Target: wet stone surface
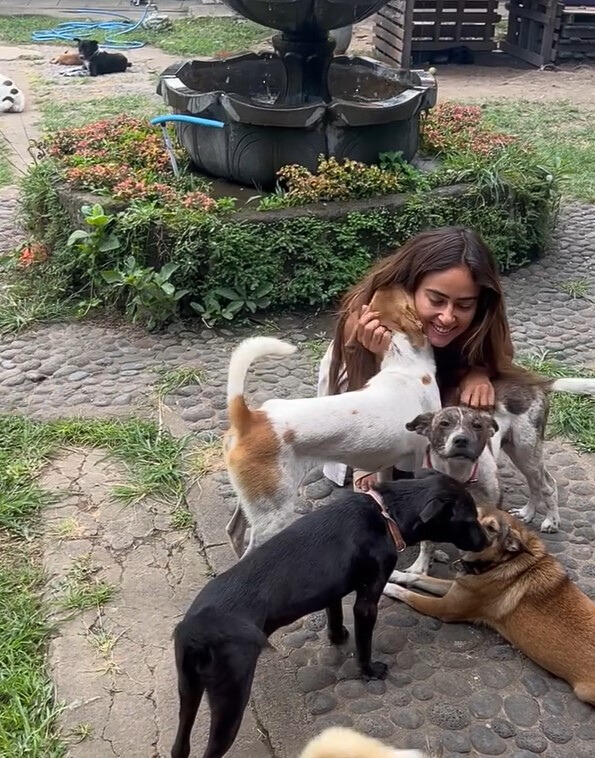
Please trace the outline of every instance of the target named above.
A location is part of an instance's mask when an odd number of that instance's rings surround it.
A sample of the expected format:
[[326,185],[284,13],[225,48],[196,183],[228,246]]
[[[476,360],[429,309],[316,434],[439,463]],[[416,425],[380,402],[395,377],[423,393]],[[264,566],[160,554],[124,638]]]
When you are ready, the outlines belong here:
[[[545,755],[557,758],[595,756],[595,710],[578,703],[567,686],[540,669],[490,631],[463,625],[442,624],[383,598],[374,643],[375,658],[390,666],[387,681],[363,683],[358,677],[352,636],[344,647],[331,649],[325,636],[323,614],[303,620],[276,637],[275,644],[295,669],[295,696],[302,699],[317,728],[333,724],[350,725],[404,748],[432,746],[446,756],[463,754],[519,756]],[[220,435],[226,427],[225,386],[230,349],[242,338],[255,333],[255,329],[222,331],[176,327],[163,334],[148,334],[123,326],[88,322],[45,326],[14,338],[0,337],[0,394],[3,413],[23,413],[40,419],[77,414],[96,416],[155,413],[157,369],[190,366],[204,370],[202,385],[186,387],[164,401],[200,440]],[[564,207],[551,252],[538,262],[505,278],[509,313],[517,348],[527,351],[548,349],[564,362],[595,365],[595,307],[591,300],[570,297],[562,283],[589,279],[592,294],[595,290],[595,215],[591,207],[576,205]],[[560,491],[561,531],[544,539],[585,592],[595,599],[595,562],[592,545],[595,526],[594,460],[557,439],[547,444],[547,459]],[[262,360],[250,371],[247,387],[253,403],[272,397],[308,396],[314,393],[316,360],[320,353],[319,333],[331,323],[328,317],[310,320],[282,318],[268,332],[300,344],[298,355],[284,361]],[[318,473],[313,475],[297,508],[300,514],[322,505],[333,489]],[[519,474],[506,464],[502,470],[505,506],[525,504],[528,492]],[[219,493],[231,511],[235,499],[224,472],[216,475]],[[345,599],[346,626],[353,632],[351,598]],[[415,557],[409,549],[400,560],[401,569]]]

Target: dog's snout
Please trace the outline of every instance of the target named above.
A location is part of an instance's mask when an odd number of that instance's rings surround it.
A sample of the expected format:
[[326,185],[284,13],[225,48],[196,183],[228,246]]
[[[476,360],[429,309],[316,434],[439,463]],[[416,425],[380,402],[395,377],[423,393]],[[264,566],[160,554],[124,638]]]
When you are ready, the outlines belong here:
[[455,447],[460,449],[468,447],[468,440],[466,436],[462,435],[457,435],[453,438],[452,443]]

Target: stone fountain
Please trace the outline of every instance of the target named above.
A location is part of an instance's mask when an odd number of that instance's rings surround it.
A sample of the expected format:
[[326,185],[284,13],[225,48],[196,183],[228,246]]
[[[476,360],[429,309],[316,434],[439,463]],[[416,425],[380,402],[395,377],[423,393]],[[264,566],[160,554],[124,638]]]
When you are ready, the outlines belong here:
[[183,123],[176,124],[178,136],[199,171],[242,184],[269,189],[275,185],[277,171],[284,165],[297,163],[315,171],[320,154],[370,163],[377,162],[379,153],[400,151],[406,160],[412,160],[418,146],[420,113],[436,103],[436,84],[432,75],[423,71],[399,70],[365,57],[333,56],[335,43],[329,31],[361,21],[382,7],[388,0],[224,0],[230,7],[250,20],[280,31],[273,39],[274,52],[240,54],[221,59],[204,58],[170,66],[160,76],[158,91],[175,113],[219,120],[227,124],[223,130]]

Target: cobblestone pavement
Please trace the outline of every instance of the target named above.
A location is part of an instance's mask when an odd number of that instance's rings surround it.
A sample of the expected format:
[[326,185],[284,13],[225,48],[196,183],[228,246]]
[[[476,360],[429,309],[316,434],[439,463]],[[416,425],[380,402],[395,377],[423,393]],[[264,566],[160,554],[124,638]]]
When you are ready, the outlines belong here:
[[[504,755],[522,758],[533,755],[581,758],[595,755],[595,711],[577,702],[565,684],[547,675],[491,632],[464,625],[449,625],[419,616],[400,605],[384,599],[375,641],[379,657],[391,666],[388,681],[364,684],[356,678],[352,646],[337,650],[327,646],[320,614],[309,618],[277,635],[278,665],[288,667],[295,710],[305,709],[317,730],[330,723],[350,724],[401,746],[427,746],[443,750],[443,754]],[[201,439],[220,434],[226,423],[224,389],[230,347],[250,332],[238,329],[220,332],[174,328],[165,334],[149,335],[122,325],[87,322],[46,326],[13,338],[0,338],[0,400],[2,412],[26,413],[41,419],[74,414],[98,415],[130,413],[153,414],[157,367],[190,365],[204,369],[205,379],[201,387],[185,387],[166,401],[181,431],[190,430]],[[516,345],[525,350],[551,349],[560,360],[595,365],[595,307],[592,300],[568,293],[594,294],[595,218],[591,207],[576,205],[564,208],[552,250],[544,259],[504,279]],[[548,462],[560,486],[562,530],[546,540],[586,592],[595,598],[595,563],[592,546],[595,535],[595,464],[592,456],[581,456],[567,445],[555,440],[547,445]],[[283,397],[312,394],[315,377],[314,368],[329,317],[305,320],[287,317],[265,329],[302,344],[297,356],[282,362],[262,361],[252,371],[248,387],[256,402],[272,395]],[[142,584],[147,597],[167,592],[167,566],[162,566],[151,545],[170,539],[154,522],[147,535],[131,531],[131,588]],[[233,505],[233,494],[222,472],[206,480],[215,512],[212,517],[219,534]],[[198,519],[212,566],[232,560],[222,538],[205,538],[205,510]],[[195,565],[187,556],[189,587],[171,592],[178,609],[200,585],[201,560],[197,553]],[[317,475],[307,488],[300,512],[316,506],[331,493],[331,485]],[[507,504],[521,504],[527,496],[516,474],[503,470]],[[119,559],[106,522],[97,526],[98,542],[109,566]],[[139,629],[151,610],[130,597],[125,622]],[[89,751],[85,755],[147,756],[147,752],[135,752],[114,733],[111,752]],[[173,700],[165,698],[155,706],[168,734],[176,720]],[[54,667],[57,683],[66,682],[75,659],[57,656]],[[277,694],[272,686],[268,708],[274,710]],[[117,574],[116,581],[126,584],[124,575]]]

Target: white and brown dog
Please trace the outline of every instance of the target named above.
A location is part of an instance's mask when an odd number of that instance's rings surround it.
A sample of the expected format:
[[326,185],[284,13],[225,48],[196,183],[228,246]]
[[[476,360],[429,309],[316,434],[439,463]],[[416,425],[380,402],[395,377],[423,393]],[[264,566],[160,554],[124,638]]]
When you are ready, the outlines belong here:
[[[562,378],[536,385],[520,385],[511,381],[495,381],[496,407],[493,414],[467,407],[457,406],[446,407],[437,412],[421,414],[408,424],[407,428],[427,438],[428,442],[424,465],[439,471],[467,484],[478,505],[501,505],[502,498],[498,467],[498,460],[502,449],[526,479],[529,489],[529,499],[526,505],[511,512],[527,524],[533,520],[541,503],[545,508],[545,516],[540,527],[542,532],[557,532],[560,523],[557,484],[547,469],[544,458],[544,436],[549,408],[549,393],[564,392],[575,394],[595,394],[595,379],[584,378]],[[417,560],[407,571],[414,573],[427,573],[432,558],[432,546],[428,543],[423,543]]]
[[343,463],[353,468],[371,471],[391,468],[395,465],[412,471],[423,457],[425,443],[416,432],[407,430],[406,423],[415,415],[439,410],[441,406],[439,390],[436,382],[433,350],[423,333],[423,327],[414,309],[411,297],[398,287],[377,292],[371,305],[380,315],[381,322],[393,332],[391,345],[382,362],[380,371],[360,390],[332,396],[288,400],[274,399],[266,401],[259,410],[249,409],[244,396],[245,377],[251,364],[259,358],[271,355],[286,356],[296,351],[294,346],[273,338],[257,337],[245,340],[235,350],[230,361],[227,398],[231,427],[225,438],[225,458],[230,478],[238,497],[238,507],[227,527],[231,545],[239,556],[243,551],[246,517],[251,527],[249,551],[278,532],[295,519],[294,502],[304,476],[312,467],[331,461]]

